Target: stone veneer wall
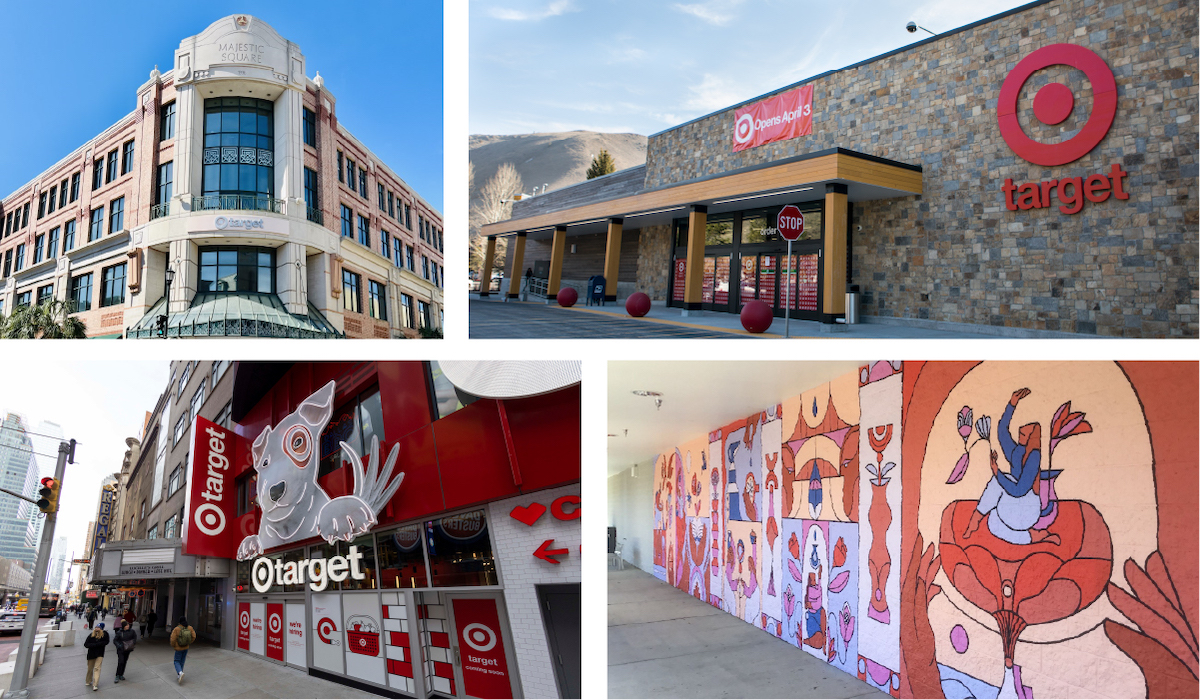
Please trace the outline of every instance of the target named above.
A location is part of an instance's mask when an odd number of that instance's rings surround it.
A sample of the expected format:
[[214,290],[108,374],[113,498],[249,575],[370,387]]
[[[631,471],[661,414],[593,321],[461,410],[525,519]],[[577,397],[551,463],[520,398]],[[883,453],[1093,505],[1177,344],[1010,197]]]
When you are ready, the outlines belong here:
[[[1197,196],[1197,4],[1180,0],[1048,2],[814,81],[813,135],[732,153],[733,108],[649,137],[646,188],[652,188],[836,146],[924,167],[924,196],[856,203],[851,255],[853,281],[863,287],[862,314],[1117,336],[1198,336]],[[1000,136],[995,109],[1001,84],[1017,62],[1039,48],[1056,43],[1076,44],[1097,52],[1114,72],[1118,88],[1117,114],[1109,133],[1094,150],[1073,163],[1047,169],[1018,158]],[[1021,125],[1030,137],[1044,142],[1071,137],[1085,123],[1092,104],[1091,88],[1079,70],[1058,66],[1038,72],[1025,86],[1019,104]],[[1113,163],[1123,166],[1129,199],[1085,204],[1080,214],[1066,215],[1053,208],[1008,212],[1000,189],[1008,177],[1016,184],[1107,173]],[[1043,128],[1032,116],[1032,95],[1049,80],[1066,81],[1076,98],[1074,114],[1057,127]],[[668,254],[656,265],[666,270]]]
[[[641,229],[637,266],[637,291],[645,292],[653,301],[663,301],[667,300],[669,277],[670,273],[671,225],[655,225]],[[661,264],[665,260],[667,265]]]

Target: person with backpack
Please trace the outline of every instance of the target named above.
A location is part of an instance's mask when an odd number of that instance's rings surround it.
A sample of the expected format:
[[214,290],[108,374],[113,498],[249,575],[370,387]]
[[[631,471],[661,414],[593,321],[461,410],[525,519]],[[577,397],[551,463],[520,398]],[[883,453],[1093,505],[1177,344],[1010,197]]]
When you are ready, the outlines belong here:
[[153,609],[148,613],[147,617],[149,629],[149,636],[153,636],[153,631],[157,621],[158,617],[157,613]]
[[189,648],[196,638],[195,630],[187,624],[186,617],[180,617],[178,625],[172,630],[170,637],[170,644],[175,651],[174,658],[174,666],[177,673],[177,683],[181,683],[184,676],[184,666]]
[[105,625],[102,621],[96,625],[94,630],[85,638],[84,645],[87,650],[87,674],[85,678],[85,685],[91,685],[93,691],[97,691],[99,682],[101,668],[107,645],[109,644],[109,634],[103,630]]
[[115,675],[114,683],[125,680],[124,673],[129,655],[137,643],[137,634],[133,631],[129,622],[125,620],[119,620],[114,634],[113,644],[116,650],[118,661]]

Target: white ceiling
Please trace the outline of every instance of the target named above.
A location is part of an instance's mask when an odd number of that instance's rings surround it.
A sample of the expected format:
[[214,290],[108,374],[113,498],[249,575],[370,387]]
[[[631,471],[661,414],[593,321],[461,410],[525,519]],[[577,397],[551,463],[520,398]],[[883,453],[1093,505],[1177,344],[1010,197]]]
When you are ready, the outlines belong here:
[[[821,362],[685,361],[635,362],[615,361],[608,364],[608,433],[617,435],[608,439],[608,475],[616,474],[635,464],[651,464],[657,454],[733,421],[747,416],[860,367],[866,360]],[[663,393],[661,408],[656,410],[653,399],[634,395],[638,389]]]

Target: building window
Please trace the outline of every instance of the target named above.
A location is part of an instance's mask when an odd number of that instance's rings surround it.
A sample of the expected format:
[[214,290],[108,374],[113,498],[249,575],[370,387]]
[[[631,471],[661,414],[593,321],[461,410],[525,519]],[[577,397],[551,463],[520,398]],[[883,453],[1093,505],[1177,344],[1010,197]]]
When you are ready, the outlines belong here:
[[254,247],[230,247],[228,248],[201,248],[200,253],[200,278],[198,292],[245,292],[274,293],[274,249]]
[[345,205],[341,205],[341,233],[342,237],[353,238],[352,210]]
[[403,267],[403,244],[400,238],[393,238],[394,258],[394,264],[398,267]]
[[14,309],[31,306],[32,301],[32,291],[26,291],[15,296],[15,300]]
[[91,210],[88,238],[89,242],[99,239],[102,235],[103,222],[104,216],[104,207],[102,206]]
[[393,193],[389,190],[387,193],[387,210],[390,217],[395,217],[394,198]]
[[305,201],[309,214],[309,219],[312,220],[312,213],[320,210],[318,181],[316,171],[306,167],[304,170],[304,195]]
[[146,508],[146,501],[144,498],[141,503],[140,511],[139,520],[143,520],[145,518]]
[[346,158],[347,183],[352,191],[355,190],[357,167],[355,161],[349,158]]
[[95,160],[93,164],[93,171],[92,190],[98,190],[103,184],[104,160],[102,157]]
[[42,192],[39,197],[39,202],[37,218],[40,220],[45,216],[46,210],[47,194],[46,192]]
[[88,311],[91,307],[92,273],[88,273],[83,275],[77,276],[71,278],[71,293],[72,311],[77,312]]
[[367,218],[359,214],[358,219],[358,242],[362,245],[369,248],[370,246],[369,229],[369,222]]
[[147,532],[147,540],[153,540],[158,538],[158,528],[157,524],[150,527]]
[[224,428],[230,428],[232,406],[232,402],[229,401],[214,420],[214,422]]
[[197,416],[205,400],[206,386],[206,381],[202,380],[201,384],[196,392],[192,397],[190,411],[190,418],[193,422]]
[[379,569],[379,588],[386,589],[419,588],[429,587],[422,543],[422,523],[413,523],[394,530],[376,534],[377,549],[376,556]]
[[337,164],[337,174],[339,182],[344,182],[343,161],[343,155],[342,151],[338,150],[336,158]]
[[39,306],[52,300],[53,296],[53,284],[49,284],[38,288],[37,295],[37,303]]
[[59,196],[58,207],[61,208],[65,206],[67,202],[68,190],[68,179],[64,178],[59,186]]
[[73,219],[64,223],[63,245],[62,249],[64,253],[68,252],[74,248],[75,242],[76,221]]
[[181,476],[182,468],[178,466],[170,474],[168,482],[168,495],[175,493],[181,485]]
[[4,257],[4,262],[3,277],[8,277],[11,273],[12,250],[11,248],[5,252]]
[[359,169],[359,193],[364,199],[368,197],[367,190],[367,175],[366,168],[364,167]]
[[369,292],[369,313],[371,317],[387,322],[386,285],[372,280],[368,280]]
[[410,271],[415,272],[414,253],[414,247],[412,246],[406,245],[406,258],[407,266]]
[[58,246],[60,235],[60,227],[55,227],[48,232],[48,240],[46,256],[49,259],[57,257]]
[[386,230],[381,230],[381,255],[387,258],[390,256],[390,236]]
[[181,397],[187,384],[190,380],[192,366],[192,362],[187,362],[184,366],[179,382],[176,396],[176,400]]
[[40,234],[35,237],[35,244],[33,265],[39,264],[44,258],[44,252],[45,234]]
[[227,360],[220,360],[214,362],[212,366],[212,384],[214,388],[226,372],[231,364],[231,361]]
[[418,227],[419,237],[421,240],[425,240],[425,221],[423,216],[419,215],[418,218],[419,223]]
[[128,174],[132,169],[133,165],[135,140],[131,140],[123,144],[122,151],[122,157],[121,174]]
[[102,294],[100,302],[101,307],[111,306],[124,303],[125,299],[126,275],[127,262],[103,269],[102,275]]
[[111,202],[109,218],[109,233],[111,234],[123,230],[123,213],[124,197],[121,197]]
[[207,98],[204,102],[205,113],[202,187],[204,195],[247,195],[272,197],[274,192],[273,103],[269,101],[244,97]]
[[438,266],[436,262],[432,266],[431,272],[432,276],[432,280],[435,286],[440,286],[438,274]]
[[23,243],[17,246],[15,250],[15,263],[14,272],[18,272],[23,269],[25,256],[25,244]]
[[9,212],[6,217],[4,232],[4,236],[6,237],[10,235],[12,230],[13,214],[12,212]]
[[159,165],[158,171],[156,204],[168,204],[173,194],[173,161]]
[[418,319],[421,328],[432,328],[429,304],[423,301],[418,300]]
[[405,294],[401,294],[401,322],[404,327],[413,328],[415,324],[413,313],[413,300],[412,296]]
[[160,141],[174,138],[175,134],[175,125],[176,103],[173,101],[163,106],[160,121]]
[[316,147],[316,117],[315,112],[307,108],[303,108],[303,133],[304,143],[309,146]]
[[436,587],[497,585],[498,581],[490,537],[488,531],[485,511],[481,509],[426,521],[425,527],[426,552],[432,574],[431,584]]
[[70,197],[69,201],[73,202],[77,200],[79,195],[80,181],[80,173],[76,173],[71,176]]
[[[373,386],[336,409],[318,441],[320,463],[318,476],[323,476],[347,464],[340,446],[341,442],[345,442],[361,455],[368,454],[372,438],[377,437],[380,443],[385,441],[381,399],[378,386]],[[385,451],[381,444],[381,452]]]
[[423,255],[422,254],[423,271],[423,277],[428,280],[430,278],[429,261],[427,256]]
[[385,189],[382,183],[377,183],[377,192],[379,204],[380,211],[386,211],[386,206]]
[[357,313],[361,313],[361,299],[360,295],[361,279],[360,275],[343,269],[343,293],[344,309]]
[[118,169],[118,149],[114,149],[107,154],[107,169],[105,181],[105,184],[110,183],[117,178],[118,172],[117,167]]
[[57,186],[52,186],[49,191],[48,204],[48,213],[52,213],[56,210],[57,196]]
[[411,211],[410,205],[406,203],[404,207],[406,226],[410,231],[412,230]]
[[[173,445],[177,445],[180,440],[183,436],[187,429],[187,420],[188,416],[185,414],[180,416],[174,428],[173,441]],[[161,479],[161,475],[157,478]]]
[[175,538],[176,532],[177,515],[172,515],[165,523],[163,537],[167,539]]

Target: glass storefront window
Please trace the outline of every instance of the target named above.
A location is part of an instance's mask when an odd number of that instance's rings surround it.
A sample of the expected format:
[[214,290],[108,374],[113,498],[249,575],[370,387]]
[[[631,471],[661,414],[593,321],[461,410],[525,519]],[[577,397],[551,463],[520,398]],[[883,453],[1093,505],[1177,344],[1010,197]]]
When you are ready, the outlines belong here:
[[365,391],[335,410],[328,425],[322,432],[319,440],[320,458],[319,476],[323,476],[347,464],[340,446],[341,442],[345,442],[357,451],[366,466],[367,453],[373,436],[378,437],[383,452],[382,444],[385,439],[381,400],[378,387],[376,386]]
[[[768,225],[768,217],[764,215],[757,216],[745,216],[742,221],[742,228],[741,243],[761,243],[773,240],[779,240],[779,236],[776,229]],[[768,233],[769,227],[772,232]]]
[[[309,559],[324,559],[327,563],[329,559],[339,554],[336,544],[331,544],[324,543],[315,545],[309,547]],[[339,590],[339,583],[328,579],[324,592],[333,592]]]
[[437,419],[443,418],[462,408],[475,400],[474,397],[468,396],[465,404],[453,385],[445,376],[438,362],[433,361],[428,363],[434,389],[437,412]]
[[[276,580],[279,578],[274,576],[272,578],[272,586],[268,589],[267,593],[279,593],[284,592],[284,587],[281,580]],[[275,553],[277,554],[266,555],[266,557],[270,562],[272,567],[274,568],[276,562],[282,559],[284,555],[281,553]],[[258,592],[256,588],[254,592]]]
[[[299,562],[305,558],[304,548],[301,548],[283,553],[282,558],[285,564],[285,577],[287,563],[294,562]],[[284,592],[290,593],[295,592],[303,592],[306,588],[306,584],[294,583],[284,583]],[[304,573],[305,579],[307,581],[307,573]]]
[[240,561],[236,563],[235,590],[238,592],[248,592],[250,588],[251,561]]
[[433,586],[473,586],[496,585],[498,581],[490,538],[487,527],[485,511],[481,509],[428,521],[425,524],[426,545]]
[[273,102],[245,97],[220,97],[205,99],[204,139],[202,188],[204,195],[229,194],[273,196]]
[[380,580],[380,588],[388,589],[405,588],[421,588],[429,586],[422,546],[422,527],[420,523],[414,523],[390,531],[377,534],[378,561]]
[[355,580],[352,576],[348,576],[342,583],[342,590],[370,590],[378,587],[378,572],[376,568],[376,561],[374,539],[370,533],[347,543],[339,543],[339,553],[344,556],[349,554],[350,546],[355,546],[362,555],[362,569],[366,576],[364,580]]
[[200,250],[200,269],[199,292],[248,292],[273,293],[274,259],[274,250],[266,248],[242,247],[216,249],[206,248]]
[[732,219],[715,221],[709,220],[706,225],[705,246],[731,245],[733,241],[733,223]]

